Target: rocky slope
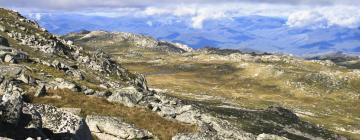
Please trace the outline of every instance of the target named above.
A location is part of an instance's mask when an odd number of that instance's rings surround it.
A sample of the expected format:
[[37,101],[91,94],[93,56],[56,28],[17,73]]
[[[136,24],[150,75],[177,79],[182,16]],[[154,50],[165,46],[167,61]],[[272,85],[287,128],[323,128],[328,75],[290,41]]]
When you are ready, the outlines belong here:
[[[78,33],[71,33],[64,36],[65,40],[71,40],[76,41],[85,40],[89,42],[87,43],[92,43],[94,47],[103,46],[110,46],[114,44],[117,44],[125,42],[132,46],[140,47],[143,48],[147,48],[159,51],[170,52],[180,53],[193,51],[193,49],[184,44],[168,42],[164,41],[160,41],[148,36],[134,34],[130,33],[120,32],[116,32],[96,31],[82,31]],[[102,42],[99,45],[98,42]]]
[[[213,107],[206,103],[173,97],[163,91],[150,89],[144,75],[131,73],[106,53],[100,50],[84,48],[59,38],[49,33],[35,23],[23,17],[16,12],[0,8],[0,72],[0,93],[1,97],[0,110],[0,137],[12,139],[96,139],[169,139],[177,140],[198,139],[256,139],[260,140],[271,139],[346,139],[346,138],[320,127],[301,120],[300,118],[289,110],[281,107],[272,107],[260,110],[250,110],[239,108]],[[148,43],[154,45],[151,47],[161,46],[162,42],[154,42],[150,39],[138,38],[128,34],[123,34],[126,40],[146,48]],[[102,32],[94,32],[85,34],[90,42],[93,34],[109,34]],[[177,52],[184,52],[185,50],[178,47],[169,47]],[[234,121],[240,121],[245,124],[234,123]],[[248,129],[249,125],[253,129]]]

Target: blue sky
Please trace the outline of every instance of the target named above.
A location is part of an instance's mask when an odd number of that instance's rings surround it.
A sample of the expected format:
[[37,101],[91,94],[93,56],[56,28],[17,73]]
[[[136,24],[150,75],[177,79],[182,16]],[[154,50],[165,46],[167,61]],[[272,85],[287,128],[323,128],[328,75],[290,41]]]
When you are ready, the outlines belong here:
[[[359,31],[360,23],[360,1],[356,0],[135,0],[38,0],[13,0],[10,2],[7,0],[0,0],[0,5],[9,8],[14,9],[37,21],[54,33],[66,33],[74,30],[87,29],[101,29],[113,31],[125,31],[151,35],[159,39],[181,42],[196,48],[204,46],[213,46],[225,48],[251,48],[256,50],[293,53],[319,53],[329,51],[343,51],[360,50],[360,35]],[[109,25],[108,21],[115,22]],[[78,25],[69,25],[74,22]]]

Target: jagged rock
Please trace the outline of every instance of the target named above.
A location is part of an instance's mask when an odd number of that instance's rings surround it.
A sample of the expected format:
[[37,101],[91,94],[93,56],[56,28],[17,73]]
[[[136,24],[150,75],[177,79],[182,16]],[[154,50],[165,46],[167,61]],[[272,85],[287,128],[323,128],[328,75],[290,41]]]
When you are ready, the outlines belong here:
[[144,75],[142,74],[138,74],[134,80],[134,85],[135,85],[140,89],[144,91],[148,91],[149,90],[147,85],[147,81]]
[[258,135],[256,139],[257,140],[289,140],[287,138],[275,135],[267,134],[263,134],[265,133]]
[[[0,37],[0,45],[7,46],[9,46],[9,44],[7,39],[1,36]],[[0,27],[0,32],[1,30],[1,25]]]
[[135,87],[131,86],[132,87],[128,87],[120,89],[119,89],[113,92],[113,94],[106,99],[111,102],[115,102],[124,104],[124,105],[129,107],[133,107],[144,97],[143,93],[139,92]]
[[46,88],[44,84],[41,84],[38,88],[34,96],[37,97],[41,97],[46,95]]
[[36,83],[35,79],[30,76],[23,73],[21,74],[20,75],[18,79],[19,80],[27,84],[35,84]]
[[115,117],[95,116],[87,116],[86,121],[92,133],[96,136],[101,140],[116,139],[149,139],[153,138],[153,135],[149,132],[145,130],[136,128],[136,127],[130,124],[128,124],[124,122],[119,118]]
[[35,109],[41,116],[43,126],[42,127],[50,130],[55,134],[62,134],[61,138],[64,139],[87,140],[91,140],[92,139],[90,130],[86,123],[82,118],[71,113],[70,113],[49,105],[36,105],[28,104],[28,107],[31,108]]

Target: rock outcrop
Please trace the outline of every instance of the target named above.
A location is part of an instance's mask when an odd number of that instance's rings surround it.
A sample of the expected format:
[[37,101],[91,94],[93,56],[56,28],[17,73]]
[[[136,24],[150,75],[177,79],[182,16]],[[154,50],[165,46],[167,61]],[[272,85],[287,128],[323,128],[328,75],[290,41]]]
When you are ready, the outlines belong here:
[[2,78],[1,82],[2,91],[1,95],[2,99],[0,103],[0,124],[2,125],[2,129],[7,129],[5,130],[1,130],[0,134],[8,134],[10,138],[19,139],[24,139],[28,137],[36,138],[38,137],[46,139],[46,138],[55,139],[72,139],[83,140],[92,139],[89,129],[84,119],[71,113],[63,111],[52,106],[39,104],[37,105],[26,103],[23,100],[22,95],[24,94],[22,89],[17,86],[13,81]]

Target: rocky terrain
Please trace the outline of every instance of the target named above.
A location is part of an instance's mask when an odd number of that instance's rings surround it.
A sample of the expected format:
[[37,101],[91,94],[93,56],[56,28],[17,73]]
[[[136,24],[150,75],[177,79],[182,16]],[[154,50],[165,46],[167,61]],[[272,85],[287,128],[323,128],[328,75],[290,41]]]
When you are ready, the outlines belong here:
[[[266,133],[271,133],[279,135],[274,126],[265,129],[259,128],[265,124],[258,122],[247,113],[235,113],[245,110],[254,111],[265,110],[270,106],[282,106],[292,110],[301,119],[352,139],[359,139],[359,100],[359,70],[343,63],[355,60],[359,57],[351,56],[337,55],[336,59],[329,59],[334,57],[321,56],[321,58],[303,58],[280,54],[258,53],[247,53],[236,50],[209,48],[204,48],[182,53],[172,53],[141,47],[121,40],[111,45],[108,40],[103,42],[104,35],[94,36],[91,41],[80,38],[92,32],[88,33],[66,35],[62,38],[71,40],[87,49],[99,48],[110,54],[117,61],[133,72],[139,72],[146,75],[149,87],[170,96],[176,97],[199,105],[208,112],[217,114],[246,131],[257,134]],[[288,136],[286,137],[292,139],[301,139]]]
[[[274,63],[297,64],[302,61],[288,56],[237,54],[220,55],[203,52],[195,52],[183,45],[159,41],[147,37],[123,33],[91,32],[69,35],[72,41],[65,40],[50,33],[36,23],[25,18],[18,13],[7,9],[0,9],[0,98],[0,139],[101,139],[105,140],[118,139],[171,139],[175,140],[242,139],[273,140],[300,139],[351,139],[350,136],[336,133],[317,124],[305,121],[290,110],[279,106],[268,106],[262,109],[252,109],[242,107],[230,102],[217,103],[212,101],[185,97],[188,87],[182,87],[185,96],[179,96],[165,89],[171,89],[171,83],[164,89],[150,87],[144,75],[133,72],[123,66],[129,66],[129,61],[137,59],[136,63],[142,65],[140,61],[146,59],[145,55],[153,56],[157,58],[145,60],[151,64],[168,63],[178,60],[172,57],[190,60],[196,62],[204,60],[215,62],[222,59],[235,62],[245,61],[249,63]],[[314,86],[317,82],[329,86],[329,90],[335,90],[346,85],[347,78],[343,77],[345,82],[331,81],[339,76],[326,73],[309,73],[307,80],[315,80],[315,84],[311,84],[305,86]],[[119,45],[126,46],[126,56],[122,57],[122,53],[116,52],[107,52],[119,47]],[[270,66],[260,68],[277,74],[282,71]],[[179,65],[181,70],[191,70],[193,66]],[[332,63],[319,61],[314,64],[334,66]],[[359,99],[354,89],[354,93],[349,93],[355,100]],[[219,65],[216,69],[229,69],[230,67]],[[288,85],[301,85],[305,83],[297,82]],[[105,38],[96,38],[105,34]],[[192,91],[186,94],[197,94]],[[155,52],[162,55],[154,56]],[[360,75],[354,72],[348,74]],[[222,98],[229,98],[225,94]],[[229,89],[238,92],[235,88]],[[165,72],[160,70],[157,74]],[[349,75],[352,79],[357,77]],[[79,41],[84,41],[82,45]],[[164,60],[163,56],[168,56]],[[178,83],[180,87],[183,83]],[[112,44],[107,48],[108,44]]]

